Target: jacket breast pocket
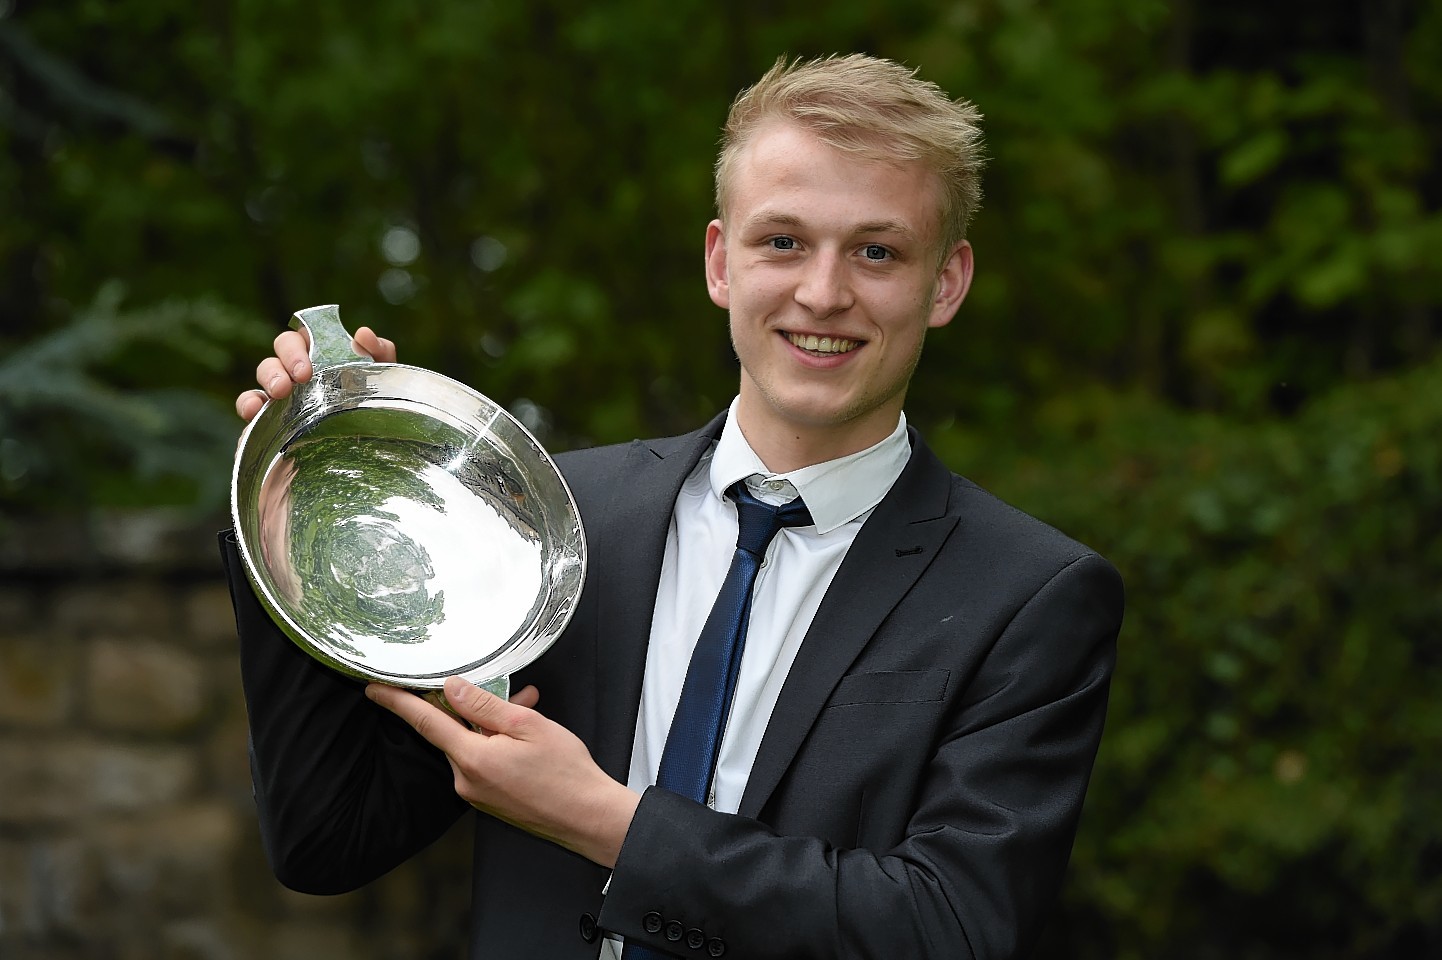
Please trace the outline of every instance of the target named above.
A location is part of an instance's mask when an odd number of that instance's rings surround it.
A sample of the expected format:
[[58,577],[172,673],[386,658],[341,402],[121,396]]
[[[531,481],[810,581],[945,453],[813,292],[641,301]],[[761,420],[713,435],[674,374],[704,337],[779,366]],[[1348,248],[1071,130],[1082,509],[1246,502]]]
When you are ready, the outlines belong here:
[[950,670],[939,669],[933,670],[873,672],[846,675],[841,679],[827,704],[828,708],[862,704],[921,703],[939,701],[944,698],[950,678]]

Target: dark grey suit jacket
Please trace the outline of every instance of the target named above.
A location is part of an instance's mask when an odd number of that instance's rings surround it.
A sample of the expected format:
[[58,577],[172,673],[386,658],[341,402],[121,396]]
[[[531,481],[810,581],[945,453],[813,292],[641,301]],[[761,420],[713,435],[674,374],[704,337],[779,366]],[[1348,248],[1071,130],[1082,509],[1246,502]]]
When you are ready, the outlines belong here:
[[[784,958],[1008,958],[1027,954],[1057,893],[1102,729],[1122,605],[1121,579],[1100,556],[949,472],[914,433],[912,458],[899,480],[867,520],[826,595],[783,687],[737,815],[722,814],[653,787],[645,793],[604,897],[609,871],[486,816],[476,825],[472,958],[594,958],[599,928],[683,957]],[[358,686],[311,661],[273,628],[248,587],[232,544],[224,541],[242,644],[242,673],[252,723],[252,767],[264,843],[280,881],[302,891],[335,892],[368,883],[438,837],[467,808],[455,795],[447,762],[403,724],[364,699]],[[589,578],[568,631],[515,681],[539,686],[543,711],[579,735],[608,774],[625,782],[667,527],[679,487],[720,430],[722,418],[688,436],[562,454],[557,459],[579,503],[590,546]]]

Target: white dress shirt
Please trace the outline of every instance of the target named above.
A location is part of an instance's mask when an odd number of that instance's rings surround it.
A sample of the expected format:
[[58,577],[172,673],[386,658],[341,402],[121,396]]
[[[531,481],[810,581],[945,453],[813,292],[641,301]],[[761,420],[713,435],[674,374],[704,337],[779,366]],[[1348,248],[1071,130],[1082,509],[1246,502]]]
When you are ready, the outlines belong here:
[[[720,812],[736,813],[768,722],[795,656],[830,583],[866,518],[899,477],[911,455],[904,413],[894,431],[880,443],[854,454],[779,475],[769,472],[736,425],[736,405],[734,401],[718,442],[701,460],[685,482],[676,501],[668,534],[650,635],[627,786],[640,793],[654,783],[694,647],[729,568],[738,536],[737,511],[724,492],[741,479],[758,498],[777,505],[802,496],[815,525],[782,528],[769,546],[755,584],[742,661],[730,713],[721,744],[709,805]],[[619,956],[619,941],[608,939],[600,957]]]

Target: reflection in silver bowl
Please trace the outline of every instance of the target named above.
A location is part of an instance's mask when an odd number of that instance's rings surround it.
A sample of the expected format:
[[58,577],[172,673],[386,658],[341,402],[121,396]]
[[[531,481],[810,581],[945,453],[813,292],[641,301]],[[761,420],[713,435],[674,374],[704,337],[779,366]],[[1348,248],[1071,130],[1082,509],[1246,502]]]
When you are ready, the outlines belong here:
[[507,676],[542,653],[566,625],[584,579],[585,542],[573,499],[551,460],[523,427],[492,401],[456,382],[422,369],[349,357],[315,360],[316,375],[287,401],[270,403],[247,429],[237,455],[232,494],[237,538],[258,595],[287,634],[315,657],[350,675],[432,690],[453,673],[481,682]]

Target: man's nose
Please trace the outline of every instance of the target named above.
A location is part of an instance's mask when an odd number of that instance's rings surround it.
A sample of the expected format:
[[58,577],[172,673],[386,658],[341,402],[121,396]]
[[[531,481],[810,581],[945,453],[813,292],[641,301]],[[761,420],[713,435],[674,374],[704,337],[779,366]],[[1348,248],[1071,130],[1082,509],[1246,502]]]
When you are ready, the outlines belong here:
[[845,263],[840,255],[827,252],[821,252],[811,257],[805,265],[793,298],[814,315],[823,318],[844,310],[852,305],[853,296]]

